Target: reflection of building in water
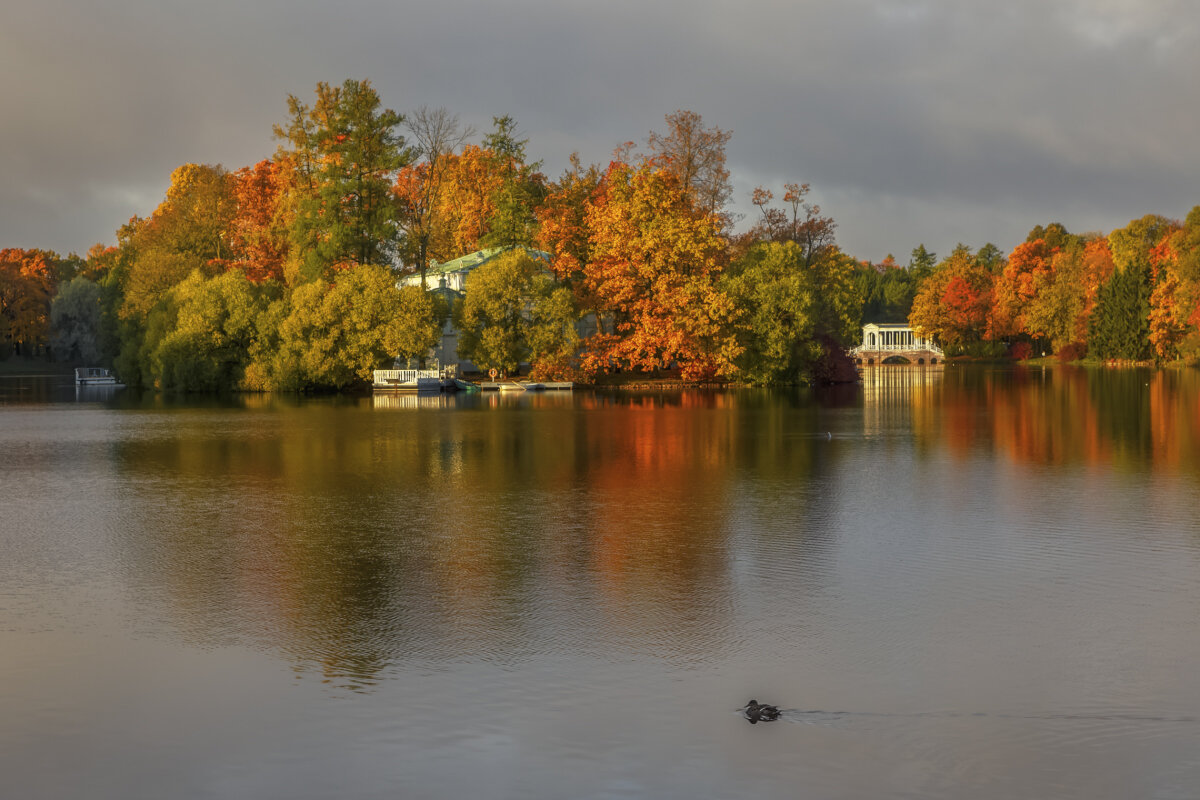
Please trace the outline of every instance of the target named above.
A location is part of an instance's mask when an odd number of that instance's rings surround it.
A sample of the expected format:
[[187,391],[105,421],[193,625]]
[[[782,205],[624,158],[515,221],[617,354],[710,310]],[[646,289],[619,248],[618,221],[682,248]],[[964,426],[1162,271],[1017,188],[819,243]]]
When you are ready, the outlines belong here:
[[404,409],[427,408],[439,408],[453,405],[455,401],[455,395],[451,393],[421,393],[413,392],[409,393],[390,392],[372,394],[372,407],[376,409]]
[[864,415],[864,434],[875,434],[898,428],[911,427],[916,410],[930,407],[939,391],[945,370],[940,366],[915,366],[892,368],[886,366],[862,371]]

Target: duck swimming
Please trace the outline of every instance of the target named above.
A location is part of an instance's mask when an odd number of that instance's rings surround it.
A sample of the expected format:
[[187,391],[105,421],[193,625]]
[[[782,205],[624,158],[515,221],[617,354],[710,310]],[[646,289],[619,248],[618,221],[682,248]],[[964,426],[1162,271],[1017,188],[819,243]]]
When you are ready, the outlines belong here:
[[752,698],[742,711],[750,723],[754,724],[760,721],[774,721],[779,719],[780,715],[780,709],[776,706],[765,704],[760,704]]

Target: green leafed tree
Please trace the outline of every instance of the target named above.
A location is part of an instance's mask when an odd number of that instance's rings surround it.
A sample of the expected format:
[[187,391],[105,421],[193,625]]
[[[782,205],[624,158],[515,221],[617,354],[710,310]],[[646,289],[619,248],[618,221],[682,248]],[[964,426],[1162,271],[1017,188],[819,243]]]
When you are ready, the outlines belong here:
[[494,130],[484,137],[483,145],[494,163],[494,168],[500,179],[500,184],[492,199],[493,211],[488,223],[489,230],[483,241],[484,246],[502,246],[529,245],[533,243],[537,230],[537,210],[547,195],[545,181],[540,172],[541,162],[526,163],[526,147],[528,140],[520,137],[515,120],[509,116],[493,117]]
[[835,249],[810,266],[803,245],[789,241],[764,243],[754,246],[743,259],[733,265],[723,280],[722,288],[733,300],[738,310],[738,341],[743,350],[738,359],[739,372],[747,380],[757,383],[793,382],[825,373],[829,347],[846,343],[858,324],[861,306],[854,282],[855,262]]
[[286,305],[273,305],[260,324],[266,335],[263,346],[257,351],[252,375],[257,383],[279,390],[338,389],[370,381],[374,369],[389,367],[397,356],[404,358],[423,356],[436,344],[440,330],[433,298],[419,287],[397,288],[389,269],[376,265],[361,265],[337,272],[333,283],[313,282],[296,287]]
[[924,244],[921,244],[912,251],[909,266],[910,271],[918,283],[931,275],[934,271],[937,264],[936,253],[927,250]]
[[733,300],[739,311],[738,339],[744,350],[737,360],[739,374],[753,383],[769,383],[799,380],[806,365],[817,359],[820,350],[816,340],[819,299],[815,276],[803,267],[804,254],[796,242],[758,244],[738,263],[732,266],[723,283],[723,289]]
[[101,363],[103,357],[102,350],[104,320],[103,291],[98,284],[83,277],[77,277],[62,286],[52,302],[50,311],[51,343],[56,357],[63,361],[87,364]]
[[537,262],[523,250],[514,250],[490,261],[473,270],[468,280],[464,299],[454,308],[455,322],[459,332],[458,358],[471,361],[484,372],[493,368],[506,372],[516,372],[521,363],[530,359],[530,350],[527,334],[528,322],[526,312],[532,280],[539,268]]
[[516,372],[521,363],[530,362],[536,375],[545,379],[571,375],[580,341],[576,327],[579,316],[572,292],[552,278],[546,266],[521,247],[498,257],[474,270],[468,280],[464,299],[455,308],[455,322],[460,331],[458,356],[473,362],[482,370],[496,369],[511,373]]
[[1150,357],[1152,350],[1150,341],[1151,251],[1171,228],[1170,221],[1158,215],[1147,215],[1112,233],[1108,237],[1114,268],[1113,274],[1101,288],[1096,307],[1089,320],[1088,337],[1088,351],[1091,356],[1104,359],[1144,360]]
[[240,271],[235,270],[207,279],[198,271],[172,289],[168,298],[156,307],[150,316],[143,353],[142,378],[147,382],[167,391],[220,391],[244,387],[245,372],[258,334],[257,322],[273,295],[279,292],[278,284],[254,285]]
[[396,252],[399,233],[398,209],[390,190],[396,173],[411,157],[399,129],[404,117],[390,109],[382,108],[380,98],[369,82],[350,79],[337,88],[323,82],[317,85],[315,103],[310,107],[292,95],[288,97],[289,124],[275,127],[275,136],[285,142],[276,159],[289,164],[295,177],[292,193],[291,250],[295,255],[288,271],[291,282],[325,278],[332,269],[352,264],[391,265]]
[[576,357],[581,341],[577,326],[580,316],[573,292],[547,274],[539,272],[532,279],[530,288],[531,302],[529,327],[527,333],[533,377],[540,379],[574,379],[576,375]]

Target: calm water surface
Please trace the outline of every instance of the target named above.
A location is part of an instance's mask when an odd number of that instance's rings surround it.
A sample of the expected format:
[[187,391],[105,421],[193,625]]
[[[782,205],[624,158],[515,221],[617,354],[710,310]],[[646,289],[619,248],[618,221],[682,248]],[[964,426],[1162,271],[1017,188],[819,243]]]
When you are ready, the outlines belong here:
[[[1200,375],[1194,372],[950,369],[875,369],[861,386],[829,394],[760,391],[664,394],[178,401],[120,393],[82,395],[50,379],[0,379],[0,774],[6,798],[691,798],[696,797],[1195,798],[1200,787]],[[735,710],[751,697],[787,708],[782,722],[750,726]]]

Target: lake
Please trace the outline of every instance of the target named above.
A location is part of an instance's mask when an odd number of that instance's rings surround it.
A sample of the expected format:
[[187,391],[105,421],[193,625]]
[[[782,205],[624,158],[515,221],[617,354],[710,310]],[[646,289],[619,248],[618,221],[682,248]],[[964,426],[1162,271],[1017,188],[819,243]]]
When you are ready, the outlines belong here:
[[[1200,372],[956,366],[868,368],[863,385],[832,390],[762,390],[393,397],[174,399],[122,391],[78,395],[62,378],[0,378],[0,768],[6,796],[17,798],[1015,798],[1195,798],[1200,774]],[[779,722],[751,725],[737,712],[751,697],[785,709]]]

